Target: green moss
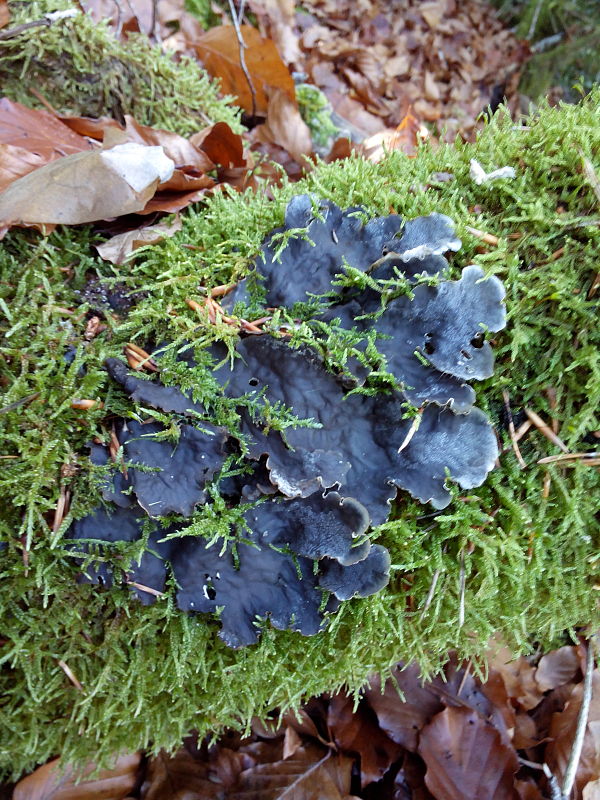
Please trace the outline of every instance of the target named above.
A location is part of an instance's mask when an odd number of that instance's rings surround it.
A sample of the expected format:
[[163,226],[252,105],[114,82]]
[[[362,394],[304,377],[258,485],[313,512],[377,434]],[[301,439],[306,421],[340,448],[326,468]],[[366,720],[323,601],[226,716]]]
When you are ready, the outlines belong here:
[[[188,135],[216,121],[227,121],[236,131],[240,130],[239,111],[230,104],[230,98],[220,99],[218,87],[196,63],[186,57],[177,62],[158,47],[152,47],[142,35],[131,35],[125,44],[118,42],[105,24],[96,24],[85,14],[79,13],[70,18],[55,20],[51,25],[29,28],[16,37],[0,41],[0,79],[3,95],[29,106],[37,102],[33,89],[61,112],[96,117],[108,115],[122,121],[124,114],[131,114],[138,122]],[[11,28],[35,20],[43,20],[46,13],[72,8],[68,0],[10,0]]]
[[[414,160],[395,154],[377,166],[357,159],[320,167],[302,183],[273,190],[273,201],[261,194],[218,195],[186,215],[183,230],[173,238],[139,252],[123,272],[95,259],[87,230],[63,230],[44,240],[31,231],[7,236],[0,259],[0,294],[9,316],[2,326],[0,377],[5,392],[2,407],[39,392],[35,398],[0,416],[4,446],[0,477],[0,536],[7,544],[1,563],[0,766],[14,775],[57,753],[70,760],[105,758],[118,749],[174,747],[192,727],[202,735],[229,725],[244,728],[252,716],[298,705],[304,697],[346,685],[355,691],[372,671],[384,671],[397,660],[419,659],[427,670],[435,670],[451,648],[476,660],[493,631],[500,631],[514,653],[525,652],[536,642],[546,649],[562,641],[566,631],[600,622],[594,587],[598,576],[597,469],[538,465],[537,460],[558,451],[534,429],[520,443],[528,468],[520,471],[502,421],[502,389],[508,390],[515,413],[525,406],[560,422],[560,434],[572,451],[595,450],[600,394],[597,299],[587,295],[598,268],[600,209],[582,168],[582,154],[600,171],[599,90],[580,105],[546,109],[522,129],[500,114],[474,143],[421,150]],[[507,287],[508,327],[495,337],[496,376],[476,386],[479,404],[495,420],[504,450],[498,467],[481,488],[459,494],[441,516],[402,495],[395,519],[380,527],[375,537],[391,551],[393,567],[391,585],[375,597],[344,603],[326,631],[313,638],[266,629],[259,644],[234,653],[219,641],[215,622],[179,613],[171,598],[143,608],[120,586],[109,590],[75,583],[76,565],[60,540],[71,516],[56,533],[50,529],[61,485],[72,491],[71,515],[81,516],[96,502],[95,477],[86,460],[85,442],[101,432],[104,418],[134,410],[102,370],[102,361],[129,340],[193,341],[199,355],[206,343],[229,332],[208,326],[184,301],[205,286],[219,285],[243,275],[266,233],[282,221],[285,204],[293,193],[309,190],[345,206],[363,203],[372,214],[394,210],[409,217],[440,210],[456,220],[465,246],[453,259],[454,271],[473,261],[501,278]],[[147,294],[126,319],[109,319],[109,330],[83,345],[84,320],[76,291],[92,269]],[[202,366],[191,372],[167,357],[163,374],[166,381],[198,383],[196,393],[209,401],[214,391]],[[487,170],[510,163],[517,169],[517,179],[477,187],[469,178],[469,159],[475,157]],[[80,413],[69,406],[74,395],[103,400],[105,409]],[[482,247],[467,225],[499,236],[498,247]],[[85,687],[79,693],[58,664],[64,661]],[[78,347],[76,361],[67,365],[60,357],[69,342]],[[191,521],[208,536],[211,522],[203,511]],[[460,626],[461,562],[464,566],[464,625]],[[455,180],[437,184],[434,172],[452,172]],[[547,387],[556,389],[556,410],[550,411]],[[23,563],[23,546],[29,540],[29,566]],[[547,497],[542,490],[546,474],[551,477]]]

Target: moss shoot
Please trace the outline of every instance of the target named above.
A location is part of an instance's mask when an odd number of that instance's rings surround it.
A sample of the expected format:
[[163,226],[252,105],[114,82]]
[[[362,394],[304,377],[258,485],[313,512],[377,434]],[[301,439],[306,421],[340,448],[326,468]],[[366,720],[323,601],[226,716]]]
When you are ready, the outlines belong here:
[[[527,468],[519,469],[505,424],[503,390],[509,394],[517,425],[525,407],[559,423],[561,437],[573,453],[598,450],[600,391],[598,298],[592,287],[599,268],[600,208],[582,161],[586,157],[600,175],[600,90],[577,105],[543,109],[525,125],[517,126],[501,112],[473,144],[422,148],[414,160],[394,153],[377,165],[357,159],[317,167],[304,181],[262,194],[219,194],[186,213],[182,231],[169,240],[137,252],[124,271],[97,259],[89,229],[61,229],[46,239],[31,231],[14,232],[4,240],[0,257],[1,350],[0,361],[2,456],[0,460],[0,576],[0,769],[14,775],[60,753],[68,760],[105,759],[121,749],[176,747],[187,731],[216,732],[227,726],[245,729],[253,716],[297,706],[305,697],[345,686],[357,691],[371,672],[385,672],[397,661],[419,660],[427,672],[437,669],[451,649],[478,661],[492,633],[499,632],[515,654],[555,646],[580,627],[598,625],[598,471],[583,462],[539,464],[538,460],[559,451],[533,427],[519,445]],[[361,203],[371,215],[396,212],[408,218],[438,210],[454,219],[464,247],[453,259],[454,278],[470,262],[499,277],[507,287],[508,328],[495,336],[495,377],[475,385],[479,405],[495,421],[502,451],[498,466],[480,489],[456,494],[451,505],[438,514],[401,494],[396,515],[371,537],[390,549],[393,564],[391,585],[373,597],[344,603],[326,631],[312,638],[266,628],[258,645],[232,652],[217,637],[218,626],[208,618],[178,612],[170,595],[152,606],[141,606],[122,585],[108,589],[76,582],[78,566],[62,538],[72,519],[85,515],[98,501],[98,472],[88,464],[86,445],[94,435],[105,436],[112,415],[130,416],[135,410],[102,368],[105,357],[120,355],[126,341],[193,343],[201,366],[191,370],[172,355],[165,358],[161,379],[192,389],[197,400],[215,391],[201,363],[205,345],[232,332],[212,325],[185,303],[186,298],[203,297],[199,289],[235,281],[246,273],[266,234],[280,223],[291,194],[310,191],[345,207]],[[89,342],[84,337],[87,306],[78,293],[96,273],[109,282],[120,280],[140,299],[128,315],[106,313],[106,330]],[[512,164],[517,178],[478,186],[469,177],[469,159],[476,158],[487,171]],[[209,537],[227,517],[227,508],[207,505],[192,518],[193,531]],[[70,512],[58,528],[52,524],[60,493],[71,492]],[[101,400],[105,407],[82,411],[71,408],[72,399]],[[469,228],[498,236],[498,246],[485,245]],[[84,687],[81,692],[69,680],[59,663],[66,664]],[[439,172],[452,173],[453,180],[437,181]]]

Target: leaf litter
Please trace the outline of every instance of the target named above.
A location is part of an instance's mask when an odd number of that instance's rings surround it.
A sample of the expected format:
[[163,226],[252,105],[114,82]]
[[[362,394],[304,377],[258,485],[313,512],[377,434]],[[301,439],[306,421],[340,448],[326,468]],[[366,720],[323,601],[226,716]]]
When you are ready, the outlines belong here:
[[[15,788],[13,800],[91,800],[100,796],[106,800],[266,800],[325,797],[329,800],[377,799],[382,800],[464,800],[542,800],[551,794],[543,766],[561,783],[571,752],[583,691],[584,645],[566,645],[541,657],[522,657],[507,664],[505,648],[493,641],[480,675],[471,663],[459,663],[452,656],[441,675],[425,680],[417,664],[397,665],[385,681],[375,675],[356,697],[343,692],[309,699],[299,710],[265,722],[255,719],[248,737],[229,730],[216,739],[200,740],[192,733],[173,756],[163,751],[142,759],[140,752],[120,756],[113,766],[96,773],[89,764],[76,786],[71,772],[61,773],[53,760],[22,780]],[[595,800],[600,782],[600,669],[593,670],[592,701],[575,778],[574,799]]]

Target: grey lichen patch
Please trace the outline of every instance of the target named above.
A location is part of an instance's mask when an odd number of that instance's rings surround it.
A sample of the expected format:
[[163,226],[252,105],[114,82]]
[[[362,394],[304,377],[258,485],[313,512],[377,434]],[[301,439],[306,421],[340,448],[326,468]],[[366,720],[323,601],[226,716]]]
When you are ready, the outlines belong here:
[[[219,98],[217,86],[194,61],[184,58],[177,62],[157,46],[151,46],[145,36],[132,34],[125,44],[118,42],[106,25],[94,23],[90,17],[76,9],[76,15],[24,30],[20,35],[0,41],[0,81],[3,94],[28,106],[37,105],[33,89],[60,112],[94,117],[111,116],[121,122],[126,114],[132,115],[138,122],[188,135],[214,122],[223,121],[239,132],[239,111],[226,99]],[[42,19],[47,13],[74,8],[67,0],[32,0],[28,2],[10,2],[11,27]]]

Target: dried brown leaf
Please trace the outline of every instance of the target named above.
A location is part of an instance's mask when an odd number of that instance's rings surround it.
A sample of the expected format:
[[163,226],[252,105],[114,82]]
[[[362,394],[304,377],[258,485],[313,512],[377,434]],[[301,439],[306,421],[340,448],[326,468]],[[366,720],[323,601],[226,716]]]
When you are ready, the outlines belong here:
[[92,149],[93,145],[76,133],[47,111],[30,109],[5,97],[0,100],[0,143],[24,148],[44,159],[46,163],[64,156]]
[[226,168],[244,167],[246,163],[244,156],[243,140],[240,135],[234,133],[227,123],[219,122],[190,137],[190,142],[196,147],[201,149],[213,163]]
[[19,782],[14,789],[13,800],[122,800],[135,788],[141,757],[140,753],[121,755],[112,767],[100,770],[93,779],[85,780],[85,776],[96,770],[96,764],[89,764],[82,770],[83,780],[80,773],[76,777],[71,769],[63,771],[59,768],[59,758],[51,761],[39,768]]
[[[198,56],[202,61],[207,71],[214,77],[220,79],[222,92],[236,96],[238,103],[248,115],[253,111],[252,94],[240,62],[240,46],[233,26],[225,25],[211,29],[193,43]],[[268,109],[268,90],[280,89],[287,95],[292,103],[296,104],[294,83],[273,42],[262,38],[257,30],[247,25],[241,25],[241,31],[245,45],[244,52],[245,61],[252,81],[256,96],[256,114],[265,116]]]
[[170,223],[161,223],[147,227],[143,227],[114,236],[102,244],[95,247],[102,258],[115,264],[120,265],[124,263],[128,255],[144,245],[154,244],[165,238],[172,236],[182,228],[181,218],[177,217]]
[[373,710],[365,702],[361,702],[354,712],[354,701],[343,693],[331,697],[328,712],[327,723],[337,745],[347,754],[356,753],[360,756],[361,782],[363,787],[370,783],[380,780],[392,764],[403,752],[401,746],[392,741],[380,728]]
[[7,144],[0,144],[0,192],[4,191],[9,185],[19,178],[35,170],[42,166],[47,162],[42,156],[31,152],[21,147],[14,146]]
[[304,156],[312,152],[312,140],[310,130],[302,118],[296,106],[282,90],[276,89],[269,93],[269,103],[266,122],[262,125],[256,127],[253,132],[254,141],[277,145],[288,151],[295,161],[301,165],[305,164]]
[[13,224],[81,224],[141,211],[154,194],[158,185],[172,174],[173,165],[160,148],[142,147],[131,143],[108,150],[81,152],[53,161],[16,181],[0,195],[0,228],[5,229]]
[[[554,740],[548,744],[545,755],[546,761],[561,784],[571,752],[583,693],[583,682],[575,685],[563,711],[553,714],[548,735]],[[600,778],[600,672],[597,668],[593,673],[592,696],[582,750],[578,765],[575,781],[575,796],[579,797],[584,785]]]
[[295,9],[294,0],[248,0],[248,6],[257,18],[262,35],[271,38],[275,44],[284,62],[289,65],[295,64],[301,57],[298,37],[293,29],[295,20]]
[[349,795],[351,772],[353,760],[345,756],[331,753],[315,746],[307,746],[297,750],[293,757],[269,764],[259,764],[241,773],[237,786],[228,795],[228,800],[291,800],[351,800]]
[[536,784],[528,780],[515,780],[515,787],[518,794],[519,800],[544,800],[544,796]]
[[474,712],[464,708],[449,708],[435,716],[421,731],[418,751],[427,766],[425,781],[430,792],[439,800],[463,800],[470,797],[479,800],[512,800],[517,797],[514,787],[514,775],[520,766],[514,748],[503,742],[497,730]]
[[147,768],[144,782],[141,788],[141,800],[210,800],[222,797],[223,789],[221,783],[209,779],[210,772],[208,764],[204,761],[194,758],[186,749],[181,749],[175,755],[170,756],[161,751],[156,757],[151,758]]
[[[396,668],[386,682],[382,693],[379,678],[374,678],[371,682],[371,687],[364,692],[364,697],[377,716],[380,726],[392,740],[415,753],[417,749],[419,733],[425,724],[445,707],[431,690],[421,683],[419,665],[411,664],[405,669]],[[404,700],[399,693],[404,694]]]
[[563,684],[573,681],[579,669],[579,661],[576,647],[572,646],[564,646],[541,657],[534,677],[538,687],[541,692],[545,692]]
[[535,708],[543,698],[543,694],[540,690],[535,680],[535,669],[525,657],[514,659],[509,649],[500,644],[494,643],[488,657],[488,665],[500,673],[504,681],[509,697],[514,698],[523,709],[528,710]]
[[208,172],[215,166],[209,157],[189,140],[175,133],[142,125],[128,114],[125,118],[125,131],[128,141],[136,142],[146,145],[157,145],[162,146],[165,153],[175,164],[176,168],[186,167],[193,167],[200,172]]

